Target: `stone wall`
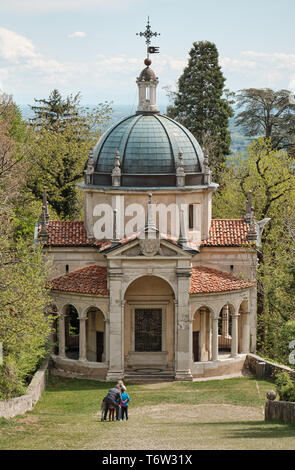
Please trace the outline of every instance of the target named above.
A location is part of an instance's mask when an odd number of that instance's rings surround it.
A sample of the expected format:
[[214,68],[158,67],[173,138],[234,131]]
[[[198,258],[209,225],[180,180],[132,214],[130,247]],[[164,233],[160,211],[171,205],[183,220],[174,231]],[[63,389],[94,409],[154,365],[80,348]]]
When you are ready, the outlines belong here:
[[34,375],[25,395],[8,400],[4,401],[0,401],[0,417],[3,417],[7,419],[11,418],[17,415],[26,413],[27,411],[32,410],[44,391],[46,384],[46,374],[48,366],[49,360],[50,359],[46,359],[41,366]]
[[265,405],[265,421],[280,421],[286,423],[295,423],[295,402],[276,401],[272,401],[268,400]]
[[290,368],[286,366],[271,362],[264,359],[259,356],[252,354],[248,354],[245,362],[245,366],[251,373],[259,378],[275,378],[276,374],[284,371],[295,377],[295,370]]
[[66,358],[61,358],[56,355],[51,355],[52,362],[52,366],[50,372],[52,375],[65,377],[70,378],[76,378],[103,381],[106,379],[107,369],[107,365],[103,363],[99,363],[86,361],[82,361],[74,360]]

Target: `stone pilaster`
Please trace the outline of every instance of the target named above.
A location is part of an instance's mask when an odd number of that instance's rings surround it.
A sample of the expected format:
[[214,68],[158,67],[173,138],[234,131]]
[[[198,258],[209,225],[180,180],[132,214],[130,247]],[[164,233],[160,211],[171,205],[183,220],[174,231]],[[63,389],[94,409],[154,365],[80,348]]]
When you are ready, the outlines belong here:
[[177,270],[178,284],[178,300],[175,314],[177,319],[176,324],[176,329],[175,333],[177,337],[175,355],[175,380],[192,380],[191,366],[192,362],[192,343],[191,339],[192,331],[192,323],[189,318],[189,299],[190,277],[190,271],[186,269]]
[[124,377],[124,356],[123,352],[124,344],[124,340],[123,317],[122,319],[123,312],[121,296],[122,288],[122,272],[114,269],[109,273],[110,307],[109,340],[109,367],[106,379],[108,381],[115,381]]

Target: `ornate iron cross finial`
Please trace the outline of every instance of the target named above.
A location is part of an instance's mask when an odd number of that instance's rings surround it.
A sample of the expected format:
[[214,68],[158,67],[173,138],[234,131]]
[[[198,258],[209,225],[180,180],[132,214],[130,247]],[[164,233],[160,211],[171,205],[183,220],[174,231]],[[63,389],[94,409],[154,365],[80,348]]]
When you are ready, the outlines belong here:
[[140,32],[135,34],[138,35],[142,37],[145,37],[147,48],[147,55],[149,52],[149,46],[151,42],[151,39],[154,35],[155,37],[160,35],[160,33],[154,32],[151,31],[151,29],[149,21],[149,16],[148,18],[146,28],[144,32]]

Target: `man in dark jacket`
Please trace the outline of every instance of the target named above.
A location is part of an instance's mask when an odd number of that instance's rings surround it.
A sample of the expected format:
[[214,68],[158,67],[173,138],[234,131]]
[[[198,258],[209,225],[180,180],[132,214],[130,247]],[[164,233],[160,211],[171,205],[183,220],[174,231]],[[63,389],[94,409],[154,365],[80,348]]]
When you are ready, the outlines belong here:
[[117,386],[111,389],[110,389],[107,395],[104,399],[105,406],[104,415],[104,421],[106,421],[109,408],[110,404],[116,408],[116,420],[118,421],[120,420],[119,413],[121,401],[121,390],[119,385],[115,385]]

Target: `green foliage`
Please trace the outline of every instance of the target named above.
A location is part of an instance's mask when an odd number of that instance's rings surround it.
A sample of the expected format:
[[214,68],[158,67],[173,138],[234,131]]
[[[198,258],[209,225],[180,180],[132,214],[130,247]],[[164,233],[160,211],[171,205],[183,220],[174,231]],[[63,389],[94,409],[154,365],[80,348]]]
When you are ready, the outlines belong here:
[[23,392],[27,377],[34,371],[38,363],[46,354],[46,342],[51,330],[52,316],[43,312],[50,301],[47,284],[49,266],[43,259],[41,252],[37,249],[33,249],[18,242],[17,246],[13,245],[7,236],[0,235],[0,340],[3,346],[3,363],[1,367],[0,382],[0,398],[4,399]]
[[220,174],[225,162],[225,158],[230,152],[230,134],[228,128],[228,120],[233,114],[230,95],[224,86],[225,82],[221,69],[218,63],[218,52],[215,44],[207,41],[202,41],[193,43],[188,64],[178,81],[178,91],[174,94],[169,93],[173,102],[167,109],[167,115],[178,121],[194,134],[201,146],[205,146],[209,154],[209,162],[213,175],[214,180],[219,181]]
[[250,88],[241,90],[237,97],[238,108],[242,109],[236,117],[236,121],[237,125],[241,126],[244,131],[246,136],[256,137],[258,135],[262,135],[267,139],[271,139],[272,148],[277,149],[285,149],[289,153],[294,155],[295,146],[293,137],[295,130],[295,105],[290,102],[290,91],[286,90],[281,90],[276,92],[270,89],[260,89]]
[[293,261],[295,254],[295,178],[292,158],[285,152],[281,150],[273,150],[271,141],[260,137],[252,143],[248,149],[246,157],[242,155],[234,155],[229,158],[228,167],[222,175],[222,183],[214,197],[213,210],[213,216],[220,218],[240,218],[245,212],[245,205],[248,195],[248,191],[252,190],[256,221],[266,218],[271,219],[265,227],[262,237],[262,245],[258,251],[259,264],[257,273],[258,281],[258,346],[262,355],[278,360],[286,362],[286,355],[281,354],[278,332],[288,320],[295,320],[295,269]]
[[276,384],[276,389],[278,394],[281,401],[289,401],[294,402],[295,400],[295,381],[290,376],[287,372],[282,372],[278,374],[277,374],[275,382]]
[[33,122],[35,123],[31,130],[27,151],[32,164],[30,179],[27,184],[35,197],[42,200],[43,186],[46,185],[49,203],[60,218],[71,219],[79,217],[81,210],[81,200],[78,194],[77,183],[82,180],[90,148],[95,145],[101,134],[101,130],[110,119],[111,109],[107,103],[101,103],[93,110],[81,107],[79,103],[80,98],[79,94],[74,97],[67,97],[64,101],[55,89],[47,100],[36,100],[43,103],[43,107],[32,107],[36,114]]
[[283,323],[278,333],[278,338],[276,352],[275,354],[278,361],[284,364],[288,364],[291,368],[293,364],[289,364],[289,356],[291,351],[289,345],[291,341],[295,340],[295,321],[288,321]]

